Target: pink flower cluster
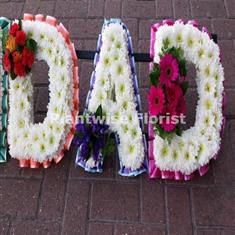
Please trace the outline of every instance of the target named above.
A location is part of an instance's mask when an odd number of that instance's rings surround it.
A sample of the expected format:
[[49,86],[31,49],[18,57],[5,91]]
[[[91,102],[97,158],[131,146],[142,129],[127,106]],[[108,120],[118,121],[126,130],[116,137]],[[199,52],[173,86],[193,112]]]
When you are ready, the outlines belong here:
[[[186,104],[183,90],[182,85],[185,81],[185,77],[180,75],[179,69],[179,65],[178,60],[168,53],[161,58],[159,66],[160,70],[159,80],[157,85],[151,85],[148,95],[148,99],[149,111],[151,116],[179,116],[186,113]],[[169,132],[173,131],[176,127],[175,123],[168,122],[164,119],[162,119],[162,123],[159,123],[160,126],[164,131]]]

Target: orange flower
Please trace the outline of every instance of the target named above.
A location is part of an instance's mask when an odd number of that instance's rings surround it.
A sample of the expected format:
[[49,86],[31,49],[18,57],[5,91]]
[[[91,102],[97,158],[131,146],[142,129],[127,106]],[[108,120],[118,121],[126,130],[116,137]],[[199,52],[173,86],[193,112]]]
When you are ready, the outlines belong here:
[[17,45],[15,37],[14,37],[11,35],[10,35],[6,43],[6,48],[11,52],[15,51],[17,47]]
[[20,52],[16,51],[12,53],[14,63],[19,62],[21,62],[22,58],[22,54]]

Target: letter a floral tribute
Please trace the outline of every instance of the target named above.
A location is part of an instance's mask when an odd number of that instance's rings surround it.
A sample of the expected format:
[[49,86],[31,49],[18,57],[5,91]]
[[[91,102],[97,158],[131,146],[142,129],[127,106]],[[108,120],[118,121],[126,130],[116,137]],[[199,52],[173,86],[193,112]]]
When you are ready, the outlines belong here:
[[[211,159],[216,157],[220,147],[222,130],[224,126],[223,108],[224,100],[224,85],[223,87],[224,75],[223,68],[220,61],[220,52],[218,47],[212,40],[207,30],[203,27],[201,32],[196,21],[190,21],[185,24],[181,19],[175,22],[170,20],[166,20],[161,23],[157,23],[152,27],[151,32],[150,55],[154,62],[150,64],[150,75],[151,85],[148,96],[150,120],[154,117],[158,118],[159,122],[154,124],[149,121],[149,170],[150,178],[165,178],[179,180],[183,179],[188,180],[192,178],[197,169],[200,175],[206,174],[208,168],[208,164]],[[188,84],[186,74],[186,61],[195,65],[196,71],[196,80],[199,99],[197,105],[195,122],[194,126],[182,132],[182,125],[177,118],[186,114],[186,105],[184,96],[187,90]]]
[[[94,63],[96,67],[92,75],[90,90],[87,97],[87,107],[85,113],[89,115],[89,125],[85,124],[79,123],[77,127],[77,138],[75,138],[75,143],[78,143],[79,147],[76,160],[76,164],[91,172],[102,172],[103,166],[104,154],[110,147],[110,141],[108,141],[110,132],[115,133],[120,162],[120,169],[119,174],[126,176],[135,176],[145,171],[147,167],[145,155],[145,139],[142,132],[143,124],[143,119],[139,119],[138,114],[140,110],[140,100],[137,81],[131,40],[127,27],[118,19],[113,19],[104,22],[102,33],[99,37],[98,44],[98,48]],[[97,122],[97,117],[105,119]]]
[[[11,26],[8,39],[6,45],[6,52],[4,58],[4,64],[6,71],[10,73],[9,107],[10,105],[8,132],[8,140],[10,147],[10,154],[13,158],[17,158],[20,162],[20,167],[28,167],[35,168],[41,166],[45,168],[49,167],[53,159],[57,163],[62,159],[65,150],[69,149],[75,130],[75,126],[78,113],[78,77],[77,58],[73,43],[71,43],[69,34],[62,24],[57,24],[57,20],[50,16],[45,17],[40,14],[35,16],[25,13],[23,21],[15,21]],[[42,123],[33,124],[33,89],[31,77],[32,76],[31,69],[34,63],[35,59],[46,61],[49,67],[49,92],[50,100],[48,106],[47,116]]]

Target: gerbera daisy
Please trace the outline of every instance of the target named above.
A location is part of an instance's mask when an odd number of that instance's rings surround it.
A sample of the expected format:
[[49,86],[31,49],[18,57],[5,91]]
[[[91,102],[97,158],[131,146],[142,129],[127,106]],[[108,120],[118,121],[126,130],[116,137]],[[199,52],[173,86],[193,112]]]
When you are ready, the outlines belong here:
[[161,58],[160,63],[160,81],[161,83],[166,85],[170,84],[171,81],[173,81],[177,79],[179,75],[179,68],[178,64],[177,59],[176,59],[170,54],[166,54],[165,56]]
[[159,87],[151,86],[148,95],[148,102],[150,113],[150,115],[154,116],[157,115],[162,112],[164,106],[165,100],[165,96],[163,91],[162,88]]
[[180,86],[172,83],[172,84],[169,85],[166,89],[168,102],[171,103],[178,103],[178,100],[181,99],[182,95],[183,97],[183,92]]
[[162,118],[159,123],[160,125],[164,130],[164,131],[169,132],[173,131],[174,130],[176,126],[176,122],[174,121],[176,116],[176,112],[168,106],[166,107],[165,107],[162,114]]

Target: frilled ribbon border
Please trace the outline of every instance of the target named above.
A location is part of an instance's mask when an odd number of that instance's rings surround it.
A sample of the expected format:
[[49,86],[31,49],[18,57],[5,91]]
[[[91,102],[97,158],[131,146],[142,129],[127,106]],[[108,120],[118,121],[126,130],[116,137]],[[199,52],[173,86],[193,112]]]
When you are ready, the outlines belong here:
[[75,126],[76,124],[79,111],[79,87],[78,68],[77,64],[78,60],[76,53],[76,51],[73,43],[71,42],[69,33],[62,23],[58,24],[57,19],[51,16],[45,16],[41,14],[34,15],[30,14],[24,14],[23,20],[25,20],[45,22],[57,28],[58,32],[63,36],[70,51],[72,56],[73,64],[73,103],[72,118],[72,122],[70,130],[66,137],[66,141],[64,145],[62,150],[55,156],[54,156],[52,160],[47,160],[42,163],[35,161],[31,159],[25,159],[19,160],[20,167],[40,168],[39,167],[47,168],[51,166],[53,159],[56,164],[59,163],[64,156],[65,150],[69,149],[73,139],[75,131]]
[[[119,19],[112,19],[108,20],[105,20],[104,25],[103,23],[102,32],[106,26],[112,23],[116,23],[122,25],[122,26],[126,33],[128,40],[127,42],[128,46],[128,50],[131,69],[132,75],[132,80],[134,87],[134,94],[136,98],[136,103],[137,107],[136,108],[137,112],[141,112],[142,109],[138,85],[138,81],[136,73],[135,60],[133,55],[133,51],[132,40],[128,29],[126,25]],[[148,166],[147,159],[147,151],[146,153],[147,145],[145,135],[143,134],[142,135],[144,146],[145,155],[144,160],[140,168],[136,170],[131,170],[130,168],[126,168],[122,163],[120,160],[120,167],[119,174],[123,176],[136,176],[142,173],[147,171]],[[85,169],[85,171],[91,172],[96,173],[94,172],[99,172],[99,173],[103,172],[103,163],[104,159],[100,154],[99,160],[96,165],[95,167],[91,168],[86,167],[86,164],[84,160],[80,156],[80,152],[78,148],[77,156],[76,157],[75,164],[80,166]],[[102,44],[102,34],[99,34],[97,45],[97,51],[94,58],[94,66],[95,68],[99,60],[100,52]],[[87,96],[86,103],[85,112],[87,110],[92,91],[95,81],[96,77],[95,76],[95,72],[93,71],[90,82],[90,88]],[[143,133],[144,127],[143,119],[142,117],[139,121],[139,122],[142,132]],[[116,146],[119,144],[119,138],[117,134],[115,134]],[[118,149],[116,152],[119,159],[120,159],[118,155]]]
[[[157,166],[156,165],[154,158],[153,148],[154,134],[153,126],[149,123],[148,124],[148,148],[149,170],[149,178],[154,179],[161,179],[182,180],[186,180],[184,181],[191,180],[196,174],[198,170],[199,175],[202,176],[206,174],[208,172],[209,168],[209,163],[205,165],[200,167],[200,168],[189,175],[184,174],[179,171],[166,171],[162,170]],[[150,58],[153,59],[154,57],[154,46],[156,38],[155,37],[156,32],[161,25],[160,23],[155,23],[151,28],[150,50]],[[226,96],[224,91],[223,93],[223,104],[222,108],[223,116],[223,120],[220,132],[220,136],[222,137],[225,128],[225,124],[226,118],[225,120],[224,110],[226,103]],[[199,24],[196,20],[191,20],[187,22],[188,24],[192,24],[194,27],[199,28]],[[169,19],[163,21],[162,25],[173,25],[173,21]],[[210,33],[207,28],[203,27],[202,28],[202,32],[206,32],[209,36],[211,39],[212,37]],[[217,160],[219,150],[217,153],[212,159]],[[149,69],[150,71],[153,65],[153,64],[152,61],[149,65]],[[180,19],[176,22],[186,23]]]

